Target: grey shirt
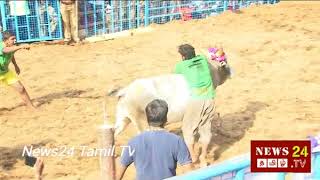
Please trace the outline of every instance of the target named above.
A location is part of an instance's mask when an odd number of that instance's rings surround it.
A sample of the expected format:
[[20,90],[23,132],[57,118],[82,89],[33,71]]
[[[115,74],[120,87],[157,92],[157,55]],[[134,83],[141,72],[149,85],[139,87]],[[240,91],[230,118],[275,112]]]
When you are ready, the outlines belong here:
[[164,131],[148,131],[144,132],[137,136],[131,139],[128,144],[128,148],[124,148],[121,159],[121,164],[124,166],[129,166],[133,161],[136,169],[136,180],[160,180],[177,175],[176,174],[177,161],[180,165],[184,165],[192,162],[187,146],[182,138],[172,133],[167,132],[163,130]]

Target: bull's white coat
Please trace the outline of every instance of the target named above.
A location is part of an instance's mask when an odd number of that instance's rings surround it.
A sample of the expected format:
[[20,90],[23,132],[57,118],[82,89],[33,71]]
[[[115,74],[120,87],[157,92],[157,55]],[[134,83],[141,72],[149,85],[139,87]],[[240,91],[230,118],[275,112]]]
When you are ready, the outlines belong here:
[[[191,100],[191,93],[186,80],[183,75],[177,74],[170,74],[166,75],[162,75],[153,77],[137,79],[124,88],[117,92],[116,96],[119,97],[119,101],[117,105],[116,114],[116,122],[115,126],[116,130],[116,135],[123,131],[127,124],[132,121],[137,128],[140,133],[147,125],[147,121],[145,112],[145,108],[149,102],[155,99],[161,99],[167,102],[169,110],[168,113],[168,123],[182,121],[186,108],[187,103]],[[213,61],[210,61],[210,68],[213,79],[213,85],[215,89],[226,81],[231,76],[231,69],[229,65],[222,67]]]
[[145,113],[145,108],[149,102],[155,99],[161,99],[167,102],[169,110],[168,113],[168,122],[174,122],[181,121],[186,108],[187,103],[191,97],[191,93],[188,87],[187,83],[185,79],[182,75],[174,74],[164,75],[153,77],[148,78],[138,79],[134,81],[125,88],[119,91],[116,96],[120,97],[117,107],[116,118],[116,124],[115,124],[117,132],[122,131],[124,127],[124,119],[129,118],[134,124],[139,126],[140,121],[146,120]]

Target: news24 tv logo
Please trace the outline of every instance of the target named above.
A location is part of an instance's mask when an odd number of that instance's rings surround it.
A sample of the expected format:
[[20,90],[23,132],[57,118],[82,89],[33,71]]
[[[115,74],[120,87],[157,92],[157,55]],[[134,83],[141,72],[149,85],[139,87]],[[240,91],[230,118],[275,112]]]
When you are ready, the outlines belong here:
[[251,143],[251,172],[288,172],[311,173],[311,145],[310,141],[301,140],[295,141],[274,141],[264,140],[260,141],[253,140]]

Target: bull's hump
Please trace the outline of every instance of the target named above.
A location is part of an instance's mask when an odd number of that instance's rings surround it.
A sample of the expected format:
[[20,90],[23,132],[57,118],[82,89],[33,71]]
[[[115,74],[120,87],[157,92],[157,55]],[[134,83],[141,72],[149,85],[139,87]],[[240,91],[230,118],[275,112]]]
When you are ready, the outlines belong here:
[[186,81],[182,75],[172,74],[168,74],[170,75],[164,75],[138,79],[132,83],[130,87],[130,91],[135,94],[141,96],[151,96],[155,98],[160,98],[169,100],[175,97],[186,98],[190,94],[188,86],[187,88],[187,83]]
[[177,88],[176,86],[184,88],[187,87],[187,83],[185,79],[182,75],[178,74],[165,74],[167,75],[162,75],[151,77],[139,79],[138,78],[135,82],[135,86],[140,86],[144,87],[148,90],[154,90],[165,89],[170,88],[168,89],[174,90]]

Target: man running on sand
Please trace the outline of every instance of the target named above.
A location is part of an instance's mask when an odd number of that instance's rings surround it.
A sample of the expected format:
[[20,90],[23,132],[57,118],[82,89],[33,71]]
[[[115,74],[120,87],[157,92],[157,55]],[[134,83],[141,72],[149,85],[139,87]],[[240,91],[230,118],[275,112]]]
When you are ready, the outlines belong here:
[[208,61],[206,57],[201,55],[196,55],[194,47],[189,44],[183,44],[179,46],[178,51],[183,60],[176,64],[175,73],[183,75],[187,81],[189,86],[192,93],[192,100],[187,105],[186,111],[183,118],[182,122],[182,129],[184,138],[187,144],[189,150],[192,157],[193,162],[197,162],[199,160],[198,153],[194,151],[194,146],[198,135],[200,136],[199,141],[201,144],[202,151],[200,159],[201,166],[207,166],[207,162],[206,158],[208,150],[208,147],[213,136],[212,130],[211,129],[215,114],[215,105],[214,100],[216,93],[213,87],[213,81],[210,72]]
[[[19,76],[20,72],[20,69],[15,60],[14,53],[19,50],[21,49],[25,49],[29,50],[31,46],[27,45],[15,46],[16,37],[12,33],[8,31],[4,31],[2,35],[3,40],[0,44],[0,84],[4,84],[11,87],[17,91],[20,95],[23,100],[29,108],[34,109],[35,109],[35,107],[31,101],[29,96],[26,90],[22,84],[19,80],[17,73]],[[15,68],[15,72],[14,72],[8,68],[10,63],[11,62],[12,62]]]

